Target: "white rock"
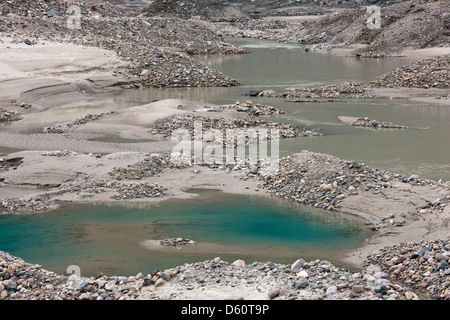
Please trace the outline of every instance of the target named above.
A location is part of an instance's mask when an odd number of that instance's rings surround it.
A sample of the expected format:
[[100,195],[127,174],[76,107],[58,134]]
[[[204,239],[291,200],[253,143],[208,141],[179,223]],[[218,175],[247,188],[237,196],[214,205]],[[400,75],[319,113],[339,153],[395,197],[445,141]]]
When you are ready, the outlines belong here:
[[232,263],[232,267],[233,266],[241,268],[245,268],[246,267],[245,263],[246,262],[240,259],[237,260]]
[[307,278],[308,277],[308,273],[304,270],[300,271],[297,275],[299,277]]
[[336,286],[333,286],[329,287],[326,291],[326,295],[329,296],[337,293],[337,288]]
[[291,266],[291,272],[294,273],[295,273],[300,270],[303,266],[305,262],[303,259],[299,259],[295,261]]
[[105,286],[104,285],[105,290],[110,291],[116,286],[114,282],[111,281],[111,282],[106,283]]

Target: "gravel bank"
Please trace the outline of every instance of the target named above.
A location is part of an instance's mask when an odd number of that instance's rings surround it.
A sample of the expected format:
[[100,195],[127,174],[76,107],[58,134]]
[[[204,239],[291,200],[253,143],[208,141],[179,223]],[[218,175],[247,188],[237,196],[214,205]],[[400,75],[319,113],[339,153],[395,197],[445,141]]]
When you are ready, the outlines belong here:
[[[59,274],[43,269],[40,265],[30,264],[19,258],[0,251],[0,299],[5,300],[148,300],[160,299],[177,300],[227,299],[296,300],[417,300],[425,298],[450,300],[448,259],[450,255],[448,241],[437,240],[432,242],[411,243],[388,247],[368,257],[368,266],[357,272],[338,267],[325,260],[306,261],[300,258],[291,264],[280,264],[272,262],[255,262],[248,264],[242,260],[237,260],[231,263],[222,260],[218,257],[211,260],[178,266],[170,269],[145,271],[134,276],[108,276],[101,273],[94,277],[84,277],[74,274],[70,276]],[[411,288],[409,284],[420,282],[420,289]],[[422,275],[422,270],[429,268],[433,270]],[[409,258],[404,257],[410,254]]]
[[[31,46],[44,41],[75,44],[112,50],[124,61],[128,63],[127,73],[132,77],[136,77],[135,86],[165,87],[203,86],[229,86],[238,85],[236,81],[215,70],[210,69],[193,58],[189,54],[209,53],[214,54],[233,54],[246,52],[227,43],[207,28],[202,22],[181,20],[175,18],[165,19],[138,17],[122,10],[109,3],[92,5],[76,2],[46,1],[8,1],[1,4],[2,19],[0,21],[0,35],[13,36],[16,42],[23,42]],[[67,20],[71,17],[67,13],[69,5],[77,5],[80,9],[80,29],[68,27]]]

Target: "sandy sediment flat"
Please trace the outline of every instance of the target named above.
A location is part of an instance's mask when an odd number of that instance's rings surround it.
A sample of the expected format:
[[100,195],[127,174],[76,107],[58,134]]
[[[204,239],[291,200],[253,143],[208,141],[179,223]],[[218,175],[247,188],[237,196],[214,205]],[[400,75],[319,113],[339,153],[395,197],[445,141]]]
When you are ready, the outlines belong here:
[[[42,110],[67,102],[86,99],[88,94],[121,84],[130,83],[136,79],[127,75],[125,70],[127,63],[118,58],[116,54],[111,51],[98,48],[87,47],[68,44],[60,44],[49,42],[43,42],[30,46],[23,43],[14,43],[13,38],[0,37],[0,84],[2,88],[0,95],[0,104],[5,105],[11,104],[11,100],[16,99],[25,102],[33,102],[33,110]],[[116,74],[121,71],[122,75]]]

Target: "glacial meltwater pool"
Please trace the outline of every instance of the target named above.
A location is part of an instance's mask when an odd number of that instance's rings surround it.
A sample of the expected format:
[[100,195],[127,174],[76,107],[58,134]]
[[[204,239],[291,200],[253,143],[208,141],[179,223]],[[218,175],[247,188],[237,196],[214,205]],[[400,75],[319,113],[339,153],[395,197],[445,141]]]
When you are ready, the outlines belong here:
[[[327,212],[275,199],[253,196],[238,196],[211,190],[198,190],[199,196],[186,200],[166,200],[157,205],[86,205],[66,206],[55,212],[43,214],[0,216],[0,249],[21,258],[28,262],[41,264],[49,270],[64,273],[69,265],[78,265],[83,276],[96,275],[100,272],[110,275],[134,275],[140,272],[147,273],[153,270],[174,267],[183,263],[203,261],[219,256],[226,261],[232,262],[237,259],[242,259],[249,263],[256,261],[269,261],[291,263],[300,257],[314,259],[320,258],[338,262],[343,250],[359,247],[370,234],[363,221],[347,215]],[[192,239],[197,243],[177,248],[156,245],[151,240],[179,237]]]

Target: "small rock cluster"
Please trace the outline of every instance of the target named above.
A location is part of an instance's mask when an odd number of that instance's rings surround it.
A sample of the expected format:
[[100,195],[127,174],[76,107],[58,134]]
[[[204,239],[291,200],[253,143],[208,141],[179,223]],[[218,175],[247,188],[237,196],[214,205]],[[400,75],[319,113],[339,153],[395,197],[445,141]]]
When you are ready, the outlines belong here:
[[58,150],[54,151],[48,151],[41,153],[41,156],[51,156],[60,157],[75,156],[80,155],[80,153],[72,152],[74,151],[64,150]]
[[21,120],[22,118],[20,113],[15,111],[9,111],[5,109],[1,108],[0,109],[0,122],[8,122]]
[[32,106],[32,104],[16,100],[17,99],[15,99],[11,101],[11,103],[18,107],[20,107],[24,109],[30,109]]
[[389,278],[393,281],[399,282],[418,292],[421,292],[432,299],[441,300],[450,300],[450,240],[445,240],[426,241],[424,240],[411,243],[402,243],[380,249],[366,258],[367,263],[379,266],[385,272],[389,273]]
[[185,238],[170,238],[168,239],[158,240],[157,243],[158,244],[162,246],[177,246],[192,245],[196,243],[193,240]]
[[367,117],[363,117],[365,118],[359,118],[349,124],[352,126],[359,127],[381,128],[392,129],[410,129],[410,127],[397,124],[390,122],[379,122],[381,121],[371,119]]
[[235,104],[229,105],[224,106],[229,109],[233,109],[239,112],[244,112],[252,116],[269,115],[286,114],[286,112],[275,108],[271,106],[263,105],[262,105],[258,103],[254,103],[251,101],[246,101],[245,103],[237,102]]
[[50,204],[45,197],[34,197],[26,199],[0,199],[0,213],[23,213],[44,212],[49,211],[53,209],[54,205]]
[[156,184],[146,183],[132,183],[130,184],[123,184],[117,187],[118,194],[111,197],[112,199],[124,201],[124,200],[145,198],[149,198],[164,197],[164,188]]
[[86,114],[79,118],[71,122],[64,124],[58,124],[47,127],[46,126],[43,130],[44,133],[64,133],[67,129],[85,124],[89,122],[98,120],[105,115],[112,114],[115,112],[113,111],[109,112],[107,112],[99,114]]
[[135,164],[129,165],[125,168],[115,168],[108,174],[117,181],[126,180],[140,180],[146,177],[150,177],[155,175],[161,172],[165,169],[170,168],[180,168],[184,167],[173,163],[171,156],[168,152],[163,154],[159,154],[151,155],[147,156]]

